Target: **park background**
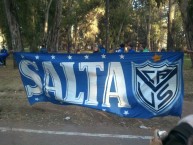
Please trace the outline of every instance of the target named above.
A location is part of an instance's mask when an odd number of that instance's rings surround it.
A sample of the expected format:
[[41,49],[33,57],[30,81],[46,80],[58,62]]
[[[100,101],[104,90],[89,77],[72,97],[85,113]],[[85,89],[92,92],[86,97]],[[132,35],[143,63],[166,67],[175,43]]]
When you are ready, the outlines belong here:
[[[193,9],[193,0],[32,0],[0,0],[0,41],[1,45],[5,45],[10,52],[17,51],[38,52],[42,44],[46,45],[49,52],[75,53],[79,49],[84,52],[90,52],[96,45],[103,45],[109,52],[113,52],[120,44],[129,42],[133,44],[137,51],[139,44],[148,47],[152,51],[160,51],[163,47],[168,51],[183,51],[184,52],[184,97],[182,117],[192,113],[193,101],[192,97],[193,93],[192,89],[193,73],[193,57],[192,53],[193,49],[193,17],[192,13]],[[122,127],[125,129],[140,128],[153,130],[157,128],[169,131],[181,118],[169,116],[150,119],[122,118],[112,114],[87,108],[76,106],[62,106],[49,103],[38,103],[32,106],[29,105],[21,80],[18,69],[14,69],[13,57],[11,53],[7,59],[7,67],[0,67],[0,124],[5,126],[9,124],[13,126],[16,124],[23,127],[27,126],[46,127],[56,126],[63,127],[66,125],[81,126],[88,126],[92,127],[96,126],[116,128],[117,127]]]
[[193,8],[193,4],[192,0],[109,0],[39,0],[24,0],[0,0],[0,34],[1,38],[0,43],[7,46],[7,49],[15,51],[24,51],[37,52],[42,44],[46,45],[49,52],[58,52],[60,51],[70,53],[78,52],[76,50],[90,50],[97,45],[103,45],[109,52],[113,52],[122,43],[132,43],[137,51],[140,44],[152,51],[159,51],[163,48],[169,51],[192,51],[193,41],[192,35],[193,31],[193,18],[192,14]]
[[[17,51],[38,52],[42,44],[46,45],[49,52],[75,53],[78,49],[83,52],[90,52],[97,45],[102,45],[110,52],[114,52],[117,47],[122,43],[132,43],[137,51],[140,44],[152,51],[159,51],[163,48],[169,51],[181,51],[185,52],[184,62],[185,98],[191,100],[192,92],[192,60],[193,41],[192,34],[193,16],[191,12],[193,11],[193,0],[178,1],[172,0],[81,0],[77,1],[73,0],[24,0],[0,0],[0,41],[1,45],[5,45],[10,52]],[[29,106],[19,74],[17,69],[12,68],[16,64],[11,60],[14,60],[12,54],[9,54],[8,60],[6,68],[1,67],[0,74],[0,92],[1,100],[0,117],[1,121],[6,121],[6,119],[15,120],[21,120],[24,118],[40,118],[44,116],[47,108],[43,105],[44,107],[37,108],[36,105],[31,107]],[[88,114],[80,113],[81,119],[85,115],[90,115],[87,119],[92,117],[93,112],[88,111]],[[66,116],[65,113],[79,116],[79,113],[68,113],[69,109],[61,116]],[[71,110],[78,109],[74,112],[83,110],[73,106]],[[102,118],[109,115],[100,112]],[[51,115],[62,115],[55,112]],[[118,118],[118,122],[123,118]]]
[[[109,113],[102,111],[87,108],[74,105],[65,106],[61,105],[57,105],[47,102],[38,103],[31,106],[28,101],[28,99],[20,77],[19,70],[13,68],[13,55],[11,54],[7,59],[7,67],[0,67],[0,124],[3,125],[13,124],[11,125],[18,124],[22,127],[28,126],[45,127],[63,127],[67,125],[80,126],[94,127],[95,126],[117,128],[115,127],[120,127],[126,129],[134,129],[139,128],[151,130],[153,135],[154,129],[159,128],[157,129],[165,130],[169,131],[180,119],[180,117],[169,116],[152,118],[153,119],[125,118]],[[193,84],[192,85],[193,77],[193,71],[191,67],[191,61],[189,55],[185,54],[184,59],[183,75],[184,79],[184,95],[183,104],[182,117],[192,113],[193,103],[193,90],[192,92]]]

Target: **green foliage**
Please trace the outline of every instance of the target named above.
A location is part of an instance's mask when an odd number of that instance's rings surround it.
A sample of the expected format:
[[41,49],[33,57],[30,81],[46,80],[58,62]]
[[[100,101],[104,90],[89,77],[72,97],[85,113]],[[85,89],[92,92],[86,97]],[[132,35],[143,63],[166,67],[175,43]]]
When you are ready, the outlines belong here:
[[37,0],[32,0],[34,1],[28,0],[22,1],[22,0],[17,2],[18,11],[16,12],[19,14],[18,21],[20,25],[22,38],[24,40],[26,47],[28,46],[32,47],[37,47],[41,41],[41,39],[43,36],[44,18],[45,5],[43,5],[43,1]]
[[93,10],[97,7],[101,5],[101,2],[98,0],[92,0],[84,2],[86,1],[84,0],[80,0],[78,1],[68,1],[68,2],[63,5],[65,5],[63,10],[63,14],[64,18],[63,23],[64,26],[70,26],[84,20],[84,18],[89,12]]
[[[147,37],[147,25],[149,14],[149,7],[152,7],[150,16],[152,17],[150,22],[152,27],[151,32],[151,43],[155,45],[152,47],[158,48],[158,43],[162,43],[167,30],[167,26],[164,28],[163,24],[167,18],[167,14],[166,10],[161,7],[161,4],[164,4],[166,0],[136,0],[136,6],[134,7],[132,3],[133,0],[109,0],[109,20],[110,26],[109,30],[110,38],[110,46],[114,48],[119,46],[119,44],[124,42],[129,41],[136,43],[142,43],[145,45]],[[106,0],[69,0],[67,1],[63,1],[63,10],[60,29],[61,44],[58,45],[66,48],[66,44],[73,45],[83,45],[81,46],[91,45],[95,42],[105,44],[106,26],[105,5]],[[30,48],[35,51],[39,45],[43,42],[44,27],[45,15],[49,1],[50,0],[13,0],[12,11],[16,17],[19,24],[22,38],[22,42],[24,43],[24,47]],[[175,25],[174,29],[175,33],[175,45],[181,49],[183,43],[180,38],[184,35],[182,27],[182,21],[180,15],[176,15],[175,20]],[[0,1],[0,28],[3,34],[5,34],[7,43],[11,40],[9,37],[9,31],[6,19],[5,10],[4,11],[3,1]],[[57,1],[53,0],[49,12],[49,19],[48,28],[50,29],[54,22],[53,20],[55,12],[55,5]],[[189,3],[189,13],[191,16],[193,22],[193,14],[191,13],[193,10],[193,5],[191,0]],[[94,30],[94,29],[91,25],[95,24],[99,31]],[[87,37],[85,36],[89,31],[92,36]],[[97,23],[90,22],[96,20],[93,18],[97,18]],[[159,10],[156,5],[156,4],[159,5]],[[92,31],[96,31],[95,33]]]
[[157,2],[157,7],[159,8],[161,4],[166,4],[164,3],[168,0],[155,0],[156,4]]
[[[111,45],[115,47],[115,48],[119,46],[119,44],[124,42],[127,41],[127,37],[126,39],[124,35],[124,32],[127,32],[127,27],[129,22],[133,22],[134,16],[132,5],[129,4],[128,1],[124,0],[113,0],[115,1],[110,1],[109,11],[110,33],[110,39]],[[104,19],[101,20],[101,24],[102,24],[100,28],[105,32],[105,25],[106,21],[104,16]],[[102,40],[105,40],[104,35],[105,37],[105,33],[101,33],[100,37],[101,36],[103,36]]]
[[189,0],[188,5],[187,12],[188,10],[189,18],[190,18],[190,22],[193,23],[193,0]]
[[[6,40],[5,39],[3,43],[5,43],[10,44],[8,42],[12,41],[11,40],[9,33],[9,28],[7,23],[5,9],[4,8],[4,4],[2,0],[0,2],[0,29],[1,33],[5,36]],[[8,48],[10,48],[9,45]]]
[[1,0],[0,3],[0,26],[2,33],[6,34],[5,33],[6,31],[6,27],[5,27],[7,23],[6,22],[6,14],[5,13],[3,1]]

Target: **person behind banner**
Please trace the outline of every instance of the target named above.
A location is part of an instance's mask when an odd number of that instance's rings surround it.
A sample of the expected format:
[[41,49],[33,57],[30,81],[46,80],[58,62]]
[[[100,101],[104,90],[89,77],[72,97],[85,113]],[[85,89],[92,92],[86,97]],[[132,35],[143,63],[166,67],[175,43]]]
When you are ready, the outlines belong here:
[[107,53],[106,50],[106,48],[105,48],[101,45],[98,46],[99,48],[100,53],[104,53],[103,54]]
[[115,50],[115,53],[124,53],[125,49],[125,44],[122,43],[122,45],[121,43],[119,49]]
[[0,59],[0,63],[4,66],[6,66],[6,59],[8,55],[8,51],[6,50],[4,45],[3,44],[1,51],[0,52],[1,54]]
[[98,45],[96,43],[95,46],[93,48],[93,53],[99,53],[100,52],[99,49]]
[[163,48],[162,47],[161,52],[166,52],[166,50],[167,49]]
[[138,51],[139,52],[143,52],[144,49],[142,44],[139,44]]
[[130,43],[128,46],[128,53],[134,53],[135,52],[134,45]]
[[40,53],[48,53],[47,49],[44,44],[43,44],[40,49]]
[[146,46],[143,51],[144,52],[150,52],[147,46]]
[[193,145],[193,114],[191,114],[181,119],[175,127],[167,134],[164,135],[166,136],[159,136],[159,133],[155,132],[154,133],[154,138],[150,140],[150,145]]

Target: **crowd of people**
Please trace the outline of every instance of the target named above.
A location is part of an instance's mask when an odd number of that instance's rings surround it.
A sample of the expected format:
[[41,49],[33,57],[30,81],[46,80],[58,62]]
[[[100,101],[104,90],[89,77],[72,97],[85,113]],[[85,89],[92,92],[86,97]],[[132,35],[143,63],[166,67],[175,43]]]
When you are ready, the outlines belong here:
[[[137,50],[132,43],[128,43],[128,44],[121,43],[117,49],[114,49],[116,50],[112,53],[127,53],[142,52],[150,52],[150,51],[147,47],[143,47],[143,46],[141,43],[137,48]],[[93,49],[93,53],[105,53],[108,51],[101,45],[96,45]]]
[[[141,43],[137,48],[131,43],[125,43],[127,44],[122,43],[118,46],[120,47],[116,49],[112,52],[110,53],[126,53],[143,52],[150,52],[150,51],[147,47],[143,47],[143,46]],[[6,64],[6,59],[9,54],[8,49],[6,49],[4,45],[3,45],[1,49],[0,50],[0,66],[4,66],[5,68]],[[107,53],[107,52],[106,48],[102,45],[98,45],[96,44],[93,48],[93,53]],[[45,44],[43,44],[40,46],[39,53],[48,53],[48,52],[47,48]],[[80,51],[82,50],[78,49],[74,52],[78,54],[82,52]],[[162,48],[161,52],[165,52],[167,50],[163,49]]]

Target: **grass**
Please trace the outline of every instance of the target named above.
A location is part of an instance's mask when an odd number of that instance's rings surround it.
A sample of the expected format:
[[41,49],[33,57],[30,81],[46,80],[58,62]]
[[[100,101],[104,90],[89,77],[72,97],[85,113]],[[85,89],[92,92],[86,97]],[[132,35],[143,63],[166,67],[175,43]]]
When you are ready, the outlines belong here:
[[191,60],[189,56],[190,55],[185,54],[184,57],[184,70],[190,70],[191,68]]
[[7,65],[6,67],[2,67],[1,65],[0,70],[0,92],[11,92],[15,93],[15,91],[21,91],[23,90],[23,86],[21,80],[18,69],[13,69],[13,61],[11,57],[10,56],[7,60]]

